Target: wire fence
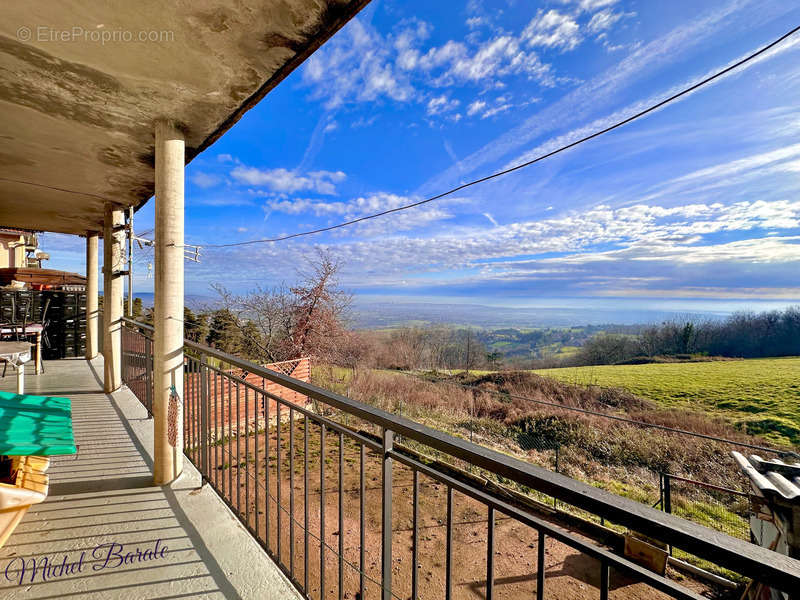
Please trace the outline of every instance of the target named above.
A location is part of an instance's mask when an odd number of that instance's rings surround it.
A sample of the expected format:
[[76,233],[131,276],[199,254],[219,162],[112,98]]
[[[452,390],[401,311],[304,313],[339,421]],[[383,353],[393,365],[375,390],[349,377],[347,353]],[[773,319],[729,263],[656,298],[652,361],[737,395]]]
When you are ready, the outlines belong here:
[[[741,441],[669,427],[664,427],[627,418],[616,409],[609,413],[457,383],[455,385],[474,393],[472,402],[462,402],[455,411],[455,418],[436,418],[432,412],[424,422],[489,449],[513,442],[507,449],[532,464],[587,482],[612,492],[742,540],[749,542],[749,483],[729,453],[736,448],[762,453],[781,454],[779,450]],[[516,419],[512,425],[505,425],[477,399],[482,394],[495,394],[500,404],[515,400],[530,402],[530,412],[523,408],[526,417]],[[425,418],[425,410],[407,402],[391,402],[381,407],[413,419]],[[574,509],[545,494],[533,493],[538,500],[604,525],[615,527],[603,519]],[[454,384],[451,379],[440,380],[427,373],[422,375],[427,381]],[[471,474],[483,475],[473,464],[460,465]],[[681,450],[693,449],[685,463],[679,459]],[[352,416],[342,415],[344,424],[354,425]],[[686,555],[693,563],[709,566]],[[595,418],[608,419],[607,426]],[[323,379],[322,386],[335,382]],[[447,387],[438,392],[447,395]]]
[[712,528],[739,539],[750,540],[750,530],[749,525],[751,506],[749,493],[669,474],[662,474],[661,489],[662,507],[664,511]]
[[[533,402],[531,419],[518,419],[514,427],[502,427],[503,431],[498,433],[499,422],[481,413],[474,402],[462,404],[463,414],[452,419],[427,418],[424,422],[479,445],[495,449],[504,440],[513,440],[513,445],[507,449],[530,463],[592,484],[633,500],[745,541],[750,542],[750,517],[749,484],[731,456],[729,449],[744,447],[778,453],[772,449],[718,437],[670,428],[654,428],[632,419],[612,419],[610,430],[617,437],[633,436],[641,446],[652,446],[650,460],[664,463],[662,468],[647,467],[637,457],[614,454],[626,445],[596,432],[595,447],[584,446],[575,429],[583,428],[594,431],[594,417],[614,416],[578,408],[576,414],[572,407],[545,402]],[[528,495],[565,513],[623,532],[625,528],[539,492],[524,490]],[[732,576],[731,572],[679,549],[671,550],[675,557],[723,576]],[[704,460],[684,464],[667,455],[676,447],[695,447]],[[419,409],[411,404],[400,402],[388,407],[396,414],[414,419],[420,418]],[[470,464],[448,458],[450,462],[474,475],[492,480],[493,474],[484,472]],[[349,426],[360,426],[351,416],[331,414],[331,418],[340,419]],[[476,392],[488,391],[463,385]],[[663,446],[651,442],[657,437]],[[607,454],[597,455],[598,450]]]
[[[469,386],[460,386],[474,392],[497,393],[506,398],[510,397],[531,402],[537,416],[518,424],[511,435],[526,460],[555,472],[591,482],[610,491],[745,541],[750,541],[750,513],[749,484],[726,448],[743,448],[758,452],[782,455],[780,450],[706,434],[659,426],[611,414]],[[607,466],[608,456],[598,457],[591,454],[597,450],[588,448],[575,441],[570,420],[564,417],[571,415],[590,418],[596,417],[609,418],[620,426],[641,429],[646,444],[648,430],[653,430],[660,435],[678,440],[680,445],[716,446],[713,465],[685,465],[693,475],[648,467],[637,462],[634,457],[612,456],[623,465],[616,469]],[[492,447],[496,446],[496,437],[486,433],[486,419],[480,416],[473,403],[459,424],[463,437],[471,442]],[[612,440],[598,440],[597,445],[612,454]],[[560,507],[557,500],[549,498],[555,507]],[[665,455],[663,463],[672,463]]]
[[[537,419],[535,424],[516,433],[514,439],[529,461],[562,474],[581,479],[596,480],[605,488],[653,507],[746,541],[750,541],[749,522],[750,516],[749,483],[729,454],[721,457],[713,469],[717,477],[712,481],[694,478],[637,465],[629,465],[624,468],[626,479],[614,478],[620,473],[612,469],[604,471],[598,459],[593,466],[592,456],[587,457],[586,448],[558,440],[558,428],[564,424],[555,416],[551,419]],[[482,443],[482,421],[478,418],[471,418],[464,423],[467,430],[466,438],[475,443]],[[716,442],[727,443],[719,437]],[[718,485],[722,479],[727,485]],[[671,434],[681,439],[681,434]]]

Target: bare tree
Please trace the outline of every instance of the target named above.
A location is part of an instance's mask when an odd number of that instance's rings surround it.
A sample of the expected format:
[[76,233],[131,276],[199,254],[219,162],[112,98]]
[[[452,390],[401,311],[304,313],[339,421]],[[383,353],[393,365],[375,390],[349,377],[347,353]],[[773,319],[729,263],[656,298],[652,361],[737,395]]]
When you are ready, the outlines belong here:
[[342,264],[329,251],[318,248],[316,258],[308,261],[311,267],[309,271],[298,270],[300,283],[290,289],[295,301],[294,308],[294,325],[291,338],[295,354],[299,356],[310,355],[320,358],[335,359],[337,353],[336,345],[345,334],[342,322],[345,314],[352,302],[352,296],[339,287],[337,276]]
[[232,316],[239,333],[247,338],[249,353],[257,355],[261,362],[277,362],[305,356],[335,362],[339,359],[352,363],[354,351],[343,325],[343,319],[351,301],[350,295],[340,289],[336,277],[341,265],[329,252],[318,250],[316,257],[309,260],[310,269],[306,272],[298,271],[298,284],[289,288],[283,285],[270,288],[259,287],[248,293],[239,295],[232,293],[220,284],[212,285],[227,312]]

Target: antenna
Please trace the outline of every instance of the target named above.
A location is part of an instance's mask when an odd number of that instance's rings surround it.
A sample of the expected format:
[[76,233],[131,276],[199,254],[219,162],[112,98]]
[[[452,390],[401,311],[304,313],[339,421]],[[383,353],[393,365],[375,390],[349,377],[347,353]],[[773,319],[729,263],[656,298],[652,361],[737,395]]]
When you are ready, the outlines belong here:
[[198,263],[200,262],[200,251],[202,247],[197,245],[184,245],[184,259],[192,261]]

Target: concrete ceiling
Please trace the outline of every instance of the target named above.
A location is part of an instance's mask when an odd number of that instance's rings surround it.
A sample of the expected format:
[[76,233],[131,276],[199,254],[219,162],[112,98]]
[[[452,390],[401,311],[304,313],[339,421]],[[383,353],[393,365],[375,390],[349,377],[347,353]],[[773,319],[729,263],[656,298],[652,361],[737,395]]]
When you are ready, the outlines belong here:
[[[213,142],[354,15],[370,0],[236,0],[224,4],[207,0],[114,2],[87,0],[36,2],[28,0],[4,0],[0,32],[0,226],[79,234],[101,228],[104,204],[110,201],[123,206],[139,206],[154,194],[154,122],[162,117],[177,121],[186,133],[187,162]],[[161,37],[159,41],[137,41],[141,31],[147,37]],[[116,39],[101,41],[103,33]]]

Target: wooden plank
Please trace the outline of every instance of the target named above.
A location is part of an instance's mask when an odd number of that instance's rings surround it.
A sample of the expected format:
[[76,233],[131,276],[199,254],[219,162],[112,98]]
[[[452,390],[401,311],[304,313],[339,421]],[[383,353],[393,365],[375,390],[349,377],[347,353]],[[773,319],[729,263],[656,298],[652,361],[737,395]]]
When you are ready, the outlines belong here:
[[639,564],[652,571],[661,575],[665,575],[668,558],[668,552],[651,544],[639,539],[629,533],[624,535],[624,555]]

